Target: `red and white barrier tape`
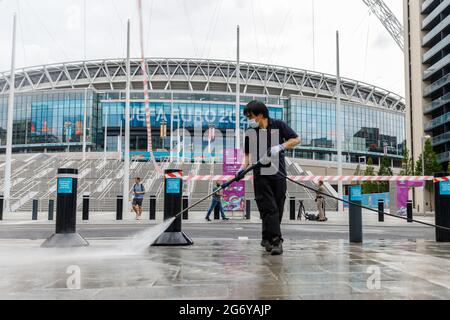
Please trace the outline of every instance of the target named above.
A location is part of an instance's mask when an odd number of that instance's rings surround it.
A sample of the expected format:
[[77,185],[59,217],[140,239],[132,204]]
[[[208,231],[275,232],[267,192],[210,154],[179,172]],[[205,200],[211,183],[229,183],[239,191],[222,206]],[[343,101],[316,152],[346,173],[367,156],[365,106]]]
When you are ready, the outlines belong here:
[[165,176],[167,178],[183,178],[184,180],[183,172],[174,172],[172,173],[166,173]]
[[[363,176],[289,176],[289,178],[295,181],[300,182],[316,182],[320,181],[333,182],[402,182],[412,182],[431,181],[435,182],[450,181],[450,177],[435,178],[432,176]],[[183,176],[182,179],[186,181],[228,181],[234,178],[234,176],[217,175],[215,176],[207,175],[205,176]],[[242,180],[247,181],[253,180],[253,176],[247,176]]]

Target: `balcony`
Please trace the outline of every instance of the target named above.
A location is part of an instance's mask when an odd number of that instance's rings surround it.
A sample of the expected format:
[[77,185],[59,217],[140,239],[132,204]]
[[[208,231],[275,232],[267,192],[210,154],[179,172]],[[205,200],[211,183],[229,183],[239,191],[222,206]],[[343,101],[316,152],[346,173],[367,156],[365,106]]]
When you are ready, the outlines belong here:
[[434,119],[426,124],[425,129],[425,131],[429,131],[446,123],[450,121],[450,113],[447,113],[443,115]]
[[436,22],[442,12],[446,10],[450,5],[450,0],[444,0],[430,13],[423,19],[422,28],[424,30],[429,30],[434,27],[435,27],[438,22]]
[[434,46],[423,55],[423,62],[424,64],[429,63],[430,60],[437,54],[448,46],[450,46],[450,35],[447,36],[437,44]]
[[436,36],[440,35],[440,34],[444,29],[450,25],[450,15],[447,17],[442,21],[427,34],[423,37],[423,41],[422,44],[424,47],[428,46],[432,46],[431,42]]
[[450,83],[450,74],[448,74],[443,77],[425,88],[424,91],[424,96],[426,97],[433,93],[437,90]]
[[431,77],[437,72],[438,72],[444,68],[446,66],[450,64],[450,54],[449,54],[443,58],[436,63],[432,66],[426,70],[424,71],[424,75],[423,80],[425,81]]
[[433,147],[450,141],[450,132],[446,132],[446,133],[440,135],[432,138],[432,143]]
[[446,162],[450,160],[450,152],[445,152],[437,155],[437,159],[439,163],[443,163]]
[[431,112],[437,109],[450,102],[450,93],[448,93],[440,98],[433,101],[425,110],[424,114],[430,113]]
[[439,4],[439,0],[425,0],[422,5],[422,14],[427,14],[434,10]]

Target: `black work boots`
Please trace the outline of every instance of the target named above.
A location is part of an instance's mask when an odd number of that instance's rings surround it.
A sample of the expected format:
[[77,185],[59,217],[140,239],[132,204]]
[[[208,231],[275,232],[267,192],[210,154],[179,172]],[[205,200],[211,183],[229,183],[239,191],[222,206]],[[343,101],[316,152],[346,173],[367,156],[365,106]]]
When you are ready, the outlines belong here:
[[282,245],[283,241],[278,239],[277,239],[272,242],[272,243],[268,240],[262,240],[261,245],[263,247],[267,250],[266,251],[272,255],[282,255],[283,253],[283,249]]

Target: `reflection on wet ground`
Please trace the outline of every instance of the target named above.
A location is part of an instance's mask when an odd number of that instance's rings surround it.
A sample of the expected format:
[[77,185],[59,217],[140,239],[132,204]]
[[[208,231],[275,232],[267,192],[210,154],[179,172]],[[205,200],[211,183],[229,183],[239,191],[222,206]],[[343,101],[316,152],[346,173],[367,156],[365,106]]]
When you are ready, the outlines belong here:
[[[154,247],[144,253],[138,254],[124,250],[120,240],[90,240],[91,247],[67,250],[38,248],[42,241],[19,240],[15,241],[1,241],[0,246],[0,299],[198,299],[202,300],[217,299],[450,299],[450,244],[438,244],[426,241],[369,241],[362,245],[350,245],[345,241],[285,241],[285,255],[278,257],[272,257],[264,252],[257,241],[213,240],[196,240],[195,246],[171,248]],[[67,273],[69,266],[76,266],[80,272],[80,289],[70,289],[74,274]]]

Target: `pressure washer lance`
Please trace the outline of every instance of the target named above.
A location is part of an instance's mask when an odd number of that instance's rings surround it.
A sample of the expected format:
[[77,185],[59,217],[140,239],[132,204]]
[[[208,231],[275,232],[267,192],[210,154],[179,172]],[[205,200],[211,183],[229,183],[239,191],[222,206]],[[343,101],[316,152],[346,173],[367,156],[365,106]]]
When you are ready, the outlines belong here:
[[[296,181],[292,179],[280,172],[280,175],[284,178],[285,178],[289,181],[297,185],[305,188],[322,195],[350,205],[353,205],[358,207],[364,209],[377,213],[379,213],[379,211],[347,200],[339,198],[329,194],[325,193],[322,192],[316,189]],[[450,231],[450,228],[432,224],[421,221],[420,221],[413,219],[412,222],[439,229],[443,230]],[[408,218],[403,217],[384,212],[381,213],[385,215],[385,216],[389,216],[395,218],[401,219],[407,221],[408,221]],[[274,167],[273,163],[272,166]]]
[[[237,177],[225,183],[220,187],[194,204],[185,209],[173,217],[174,220],[180,216],[185,212],[200,204],[205,201],[216,193],[229,187],[233,183],[240,181],[250,172],[256,168],[269,163],[270,161],[270,151],[268,151],[267,156],[263,157],[259,162],[251,166],[244,171]],[[291,182],[297,185],[327,197],[352,205],[377,213],[380,211],[343,199],[339,198],[329,194],[325,193],[301,183],[298,182],[290,178],[286,175],[280,172],[281,176]],[[450,228],[445,227],[436,225],[413,219],[412,222],[439,229],[443,230],[450,231]],[[384,212],[382,212],[385,216],[389,216],[395,218],[401,219],[407,221],[408,219],[403,217]],[[276,169],[273,163],[271,165]]]

